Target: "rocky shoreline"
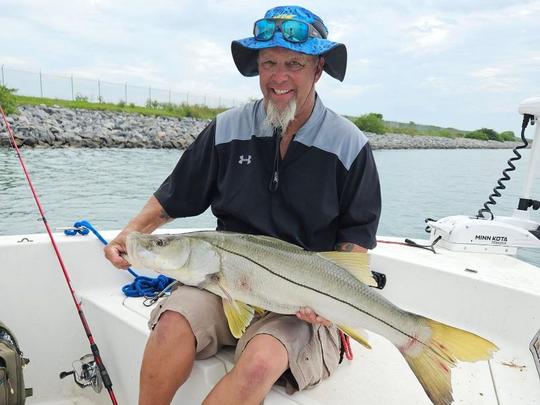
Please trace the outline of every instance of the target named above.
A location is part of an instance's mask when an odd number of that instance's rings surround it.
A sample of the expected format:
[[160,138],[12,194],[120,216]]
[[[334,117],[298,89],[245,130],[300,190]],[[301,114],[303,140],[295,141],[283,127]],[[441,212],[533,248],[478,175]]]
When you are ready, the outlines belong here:
[[[125,148],[170,148],[185,149],[210,121],[191,118],[153,117],[137,114],[62,108],[42,106],[19,106],[19,114],[10,116],[8,120],[16,138],[18,146],[24,146],[40,148],[58,148],[71,147],[104,148],[112,147]],[[482,141],[473,139],[414,136],[399,134],[388,134],[380,135],[367,133],[373,149],[495,149],[512,148],[522,143],[512,142]],[[1,125],[0,130],[0,147],[7,147],[11,145],[5,127]]]

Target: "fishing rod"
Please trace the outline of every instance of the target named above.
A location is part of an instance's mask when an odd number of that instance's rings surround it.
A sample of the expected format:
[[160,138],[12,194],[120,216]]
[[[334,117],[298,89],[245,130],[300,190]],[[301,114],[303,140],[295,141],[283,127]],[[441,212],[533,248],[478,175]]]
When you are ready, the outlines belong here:
[[91,350],[100,373],[103,384],[105,386],[114,405],[118,404],[112,387],[112,383],[109,375],[101,358],[98,347],[95,341],[81,306],[76,297],[75,291],[72,286],[68,272],[50,228],[43,209],[32,182],[10,126],[5,113],[0,104],[0,111],[7,130],[11,145],[15,151],[18,159],[30,188],[45,227],[48,234],[57,258],[78,313],[85,332],[89,341]]

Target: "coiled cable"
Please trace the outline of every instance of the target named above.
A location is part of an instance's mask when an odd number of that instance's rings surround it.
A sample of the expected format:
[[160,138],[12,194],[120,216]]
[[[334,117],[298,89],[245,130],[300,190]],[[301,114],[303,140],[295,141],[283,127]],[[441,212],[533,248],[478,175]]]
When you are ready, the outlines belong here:
[[501,197],[501,193],[499,192],[507,188],[503,183],[511,179],[510,175],[508,173],[515,170],[516,168],[513,162],[520,160],[522,156],[517,150],[527,148],[529,143],[525,137],[525,131],[530,120],[534,125],[534,116],[526,113],[523,118],[521,136],[522,145],[516,146],[512,151],[515,156],[509,159],[507,162],[508,167],[502,172],[502,176],[497,181],[497,185],[493,190],[488,199],[483,205],[483,207],[478,212],[476,218],[487,218],[483,215],[488,212],[490,216],[489,220],[493,220],[494,216],[489,206],[490,205],[496,205],[495,198]]

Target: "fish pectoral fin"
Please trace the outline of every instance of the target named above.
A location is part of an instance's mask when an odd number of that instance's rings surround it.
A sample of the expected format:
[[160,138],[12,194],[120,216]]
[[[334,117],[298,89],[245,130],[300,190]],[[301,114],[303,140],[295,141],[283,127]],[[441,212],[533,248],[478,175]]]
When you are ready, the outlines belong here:
[[369,268],[369,255],[366,253],[329,251],[327,252],[322,252],[318,253],[319,256],[334,263],[343,268],[360,281],[370,286],[376,286],[378,285]]
[[230,330],[233,336],[238,339],[242,336],[254,317],[254,309],[250,305],[237,301],[223,298],[223,306],[225,315],[227,319]]
[[341,331],[349,336],[368,349],[372,348],[369,343],[367,339],[360,330],[351,328],[343,325],[337,325],[338,327]]

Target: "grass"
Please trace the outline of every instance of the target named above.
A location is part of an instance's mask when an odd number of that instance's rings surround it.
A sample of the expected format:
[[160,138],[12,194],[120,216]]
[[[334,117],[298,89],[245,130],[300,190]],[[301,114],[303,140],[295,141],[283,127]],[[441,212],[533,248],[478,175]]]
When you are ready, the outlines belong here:
[[[74,100],[67,100],[13,95],[14,90],[5,88],[4,96],[14,100],[14,105],[38,105],[57,106],[69,108],[130,113],[135,113],[148,116],[185,117],[191,117],[201,119],[214,119],[217,114],[226,110],[226,108],[212,108],[202,105],[177,104],[152,102],[148,101],[146,106],[137,106],[131,103],[127,104],[122,101],[118,103],[91,102],[84,97],[78,97]],[[508,131],[499,134],[492,130],[485,128],[475,131],[464,131],[453,128],[445,128],[429,125],[417,124],[413,122],[405,123],[389,121],[384,121],[382,114],[372,113],[357,117],[347,116],[362,129],[373,133],[372,125],[375,120],[381,129],[374,132],[404,134],[418,136],[431,136],[451,138],[459,138],[463,137],[481,139],[490,139],[502,141],[517,140],[512,132]]]
[[213,119],[217,114],[226,110],[226,108],[210,108],[206,106],[198,105],[174,104],[153,102],[144,107],[120,102],[118,104],[108,103],[96,103],[83,99],[67,100],[33,97],[15,95],[16,105],[37,105],[58,106],[68,108],[116,112],[135,113],[151,116],[184,117],[190,117],[204,119]]
[[[518,139],[512,131],[506,131],[500,134],[493,130],[488,128],[483,128],[473,131],[468,131],[451,128],[446,128],[429,125],[418,124],[413,122],[406,123],[383,120],[383,115],[375,113],[369,113],[359,117],[347,117],[352,121],[361,129],[368,132],[373,132],[381,134],[390,133],[417,136],[443,137],[448,138],[469,138],[483,140],[493,140],[502,142],[507,141],[517,141]],[[373,129],[378,127],[378,131]]]
[[401,126],[390,125],[386,124],[385,127],[387,133],[397,133],[410,135],[415,136],[429,136],[440,137],[453,138],[464,137],[467,131],[461,131],[451,128],[435,128],[423,129],[414,127],[407,124],[399,125]]

